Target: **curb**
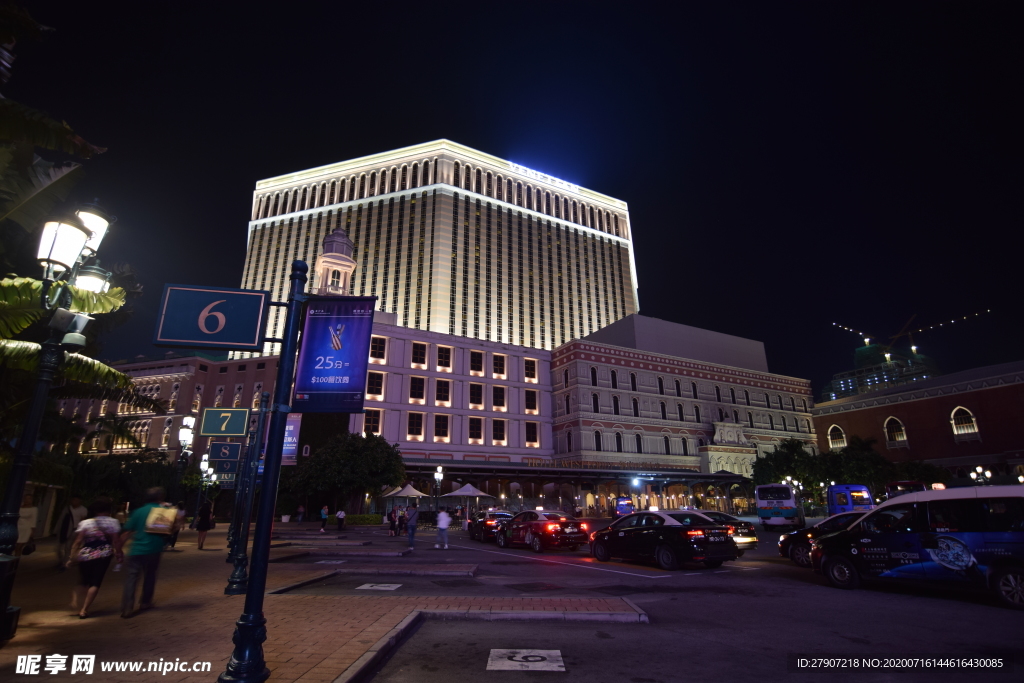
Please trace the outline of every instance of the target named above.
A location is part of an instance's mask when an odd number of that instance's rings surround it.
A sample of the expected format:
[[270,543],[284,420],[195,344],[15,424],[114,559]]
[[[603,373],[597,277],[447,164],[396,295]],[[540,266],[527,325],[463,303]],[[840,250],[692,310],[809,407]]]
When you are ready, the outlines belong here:
[[634,603],[625,598],[621,598],[636,612],[581,612],[521,611],[459,610],[415,610],[387,634],[376,642],[361,656],[344,670],[332,683],[357,683],[373,672],[373,668],[387,657],[403,638],[409,634],[425,618],[497,621],[542,620],[551,621],[589,621],[631,623],[649,623],[648,615]]
[[281,594],[322,580],[334,576],[338,571],[329,571],[317,576],[265,592],[269,595]]

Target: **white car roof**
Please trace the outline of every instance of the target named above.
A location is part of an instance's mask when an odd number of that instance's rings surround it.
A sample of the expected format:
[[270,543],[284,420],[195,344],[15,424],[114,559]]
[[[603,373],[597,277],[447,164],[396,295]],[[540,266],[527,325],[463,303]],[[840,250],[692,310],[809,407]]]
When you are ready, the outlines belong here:
[[883,508],[891,505],[909,502],[920,502],[936,500],[986,498],[1024,497],[1024,485],[976,485],[968,487],[961,487],[908,493],[895,496],[880,504],[877,508]]

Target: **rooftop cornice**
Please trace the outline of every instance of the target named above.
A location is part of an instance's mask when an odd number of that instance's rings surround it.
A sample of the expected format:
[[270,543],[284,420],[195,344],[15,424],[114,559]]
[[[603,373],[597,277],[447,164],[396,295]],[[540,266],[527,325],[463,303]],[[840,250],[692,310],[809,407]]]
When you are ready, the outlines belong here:
[[849,397],[816,405],[812,410],[812,416],[827,415],[881,406],[919,401],[934,398],[997,388],[1011,385],[1024,383],[1024,373],[1012,372],[985,378],[979,378],[924,388],[914,388],[910,386],[906,391],[876,395],[867,394],[857,397]]

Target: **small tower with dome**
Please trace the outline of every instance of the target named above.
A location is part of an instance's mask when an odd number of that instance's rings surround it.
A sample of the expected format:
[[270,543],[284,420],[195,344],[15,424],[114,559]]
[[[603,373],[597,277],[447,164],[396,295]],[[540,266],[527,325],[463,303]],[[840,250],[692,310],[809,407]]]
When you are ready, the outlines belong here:
[[321,252],[316,261],[313,294],[324,296],[346,296],[351,295],[351,285],[356,263],[352,255],[354,247],[345,230],[339,227],[324,237]]

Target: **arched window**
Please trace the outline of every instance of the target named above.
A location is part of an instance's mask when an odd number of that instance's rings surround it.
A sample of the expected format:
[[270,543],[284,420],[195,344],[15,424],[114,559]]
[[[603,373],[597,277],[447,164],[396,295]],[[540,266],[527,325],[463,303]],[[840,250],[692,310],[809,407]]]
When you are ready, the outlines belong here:
[[659,376],[658,379],[658,387],[659,393],[660,395],[664,395],[664,383],[663,378]]
[[747,414],[748,425],[750,428],[754,428],[754,419],[752,413],[748,411]]
[[641,434],[635,434],[635,442],[636,450],[635,452],[639,453],[643,453],[643,440]]
[[623,451],[623,447],[622,434],[617,431],[615,435],[616,451],[622,453]]
[[955,435],[972,434],[978,432],[977,423],[972,413],[964,407],[957,407],[951,415],[951,422],[953,429]]
[[632,405],[633,413],[634,417],[640,417],[640,412],[638,400],[634,397],[632,400]]
[[617,378],[617,374],[616,370],[611,370],[611,386],[614,390],[618,388]]
[[569,385],[569,374],[568,370],[565,370],[563,374],[563,384],[566,389]]
[[430,184],[430,162],[425,160],[423,164],[422,179],[422,184],[426,185]]
[[735,390],[732,388],[729,389],[731,401],[734,404],[736,404],[736,397]]
[[568,415],[571,411],[571,407],[570,396],[566,395],[568,396],[565,396],[565,414],[567,414]]
[[716,385],[714,388],[715,389],[716,401],[719,402],[722,400],[721,395],[720,387]]
[[906,442],[907,438],[903,423],[898,419],[894,417],[889,417],[885,423],[885,429],[887,440],[890,442],[899,443]]
[[745,402],[748,407],[750,406],[750,395],[748,390],[744,390],[744,394]]
[[790,397],[790,403],[791,411],[796,412],[795,403],[795,399],[792,397]]
[[788,427],[786,417],[782,415],[781,419],[782,427],[782,431],[788,431]]
[[765,404],[767,408],[771,408],[770,398],[769,394],[765,393],[764,397],[765,401]]
[[597,377],[597,371],[596,367],[591,367],[590,372],[591,382],[592,386],[598,386]]
[[371,172],[368,182],[368,186],[367,190],[368,196],[374,196],[376,193],[377,172]]
[[515,203],[520,206],[524,205],[523,204],[523,191],[522,184],[517,182],[516,185],[516,199]]
[[802,399],[802,404],[803,410],[802,410],[805,414],[807,411],[807,403],[806,399]]
[[637,378],[635,373],[630,373],[631,390],[635,392],[637,391]]
[[598,451],[602,451],[602,437],[601,432],[595,430],[594,434],[595,450]]
[[592,407],[594,413],[600,413],[599,398],[595,392],[592,396]]
[[482,179],[482,173],[480,168],[477,168],[475,172],[475,192],[479,194],[483,194]]
[[460,166],[459,162],[454,162],[453,167],[453,180],[452,184],[458,187],[460,184]]
[[526,208],[533,209],[532,186],[527,185],[526,190]]
[[487,196],[492,197],[494,196],[493,191],[493,177],[491,172],[487,172],[486,177],[486,192]]
[[332,270],[330,278],[330,286],[336,288],[340,286],[341,278],[341,274],[339,270]]
[[845,448],[847,444],[845,433],[838,425],[832,425],[827,432],[830,449],[838,449]]
[[733,410],[733,421],[738,424],[739,423],[738,412],[739,411]]
[[366,197],[365,191],[367,178],[366,174],[361,174],[360,177],[358,193],[358,199],[362,199]]
[[698,445],[699,447],[703,447],[705,444],[705,442],[703,438],[699,438],[701,439],[698,439]]
[[668,436],[664,436],[663,438],[664,444],[664,449],[665,454],[669,454],[671,453],[670,446],[670,440]]
[[677,404],[677,412],[678,418],[681,422],[685,420],[683,405],[681,404]]
[[419,186],[418,181],[418,163],[414,163],[411,168],[410,188],[415,188]]
[[570,431],[568,432],[567,433],[567,451],[571,452],[573,449],[573,441],[572,432]]
[[667,410],[665,402],[661,402],[660,404],[661,414],[661,419],[666,420],[667,420]]
[[692,398],[697,399],[698,397],[698,391],[697,386],[695,382],[691,382],[691,386]]
[[619,400],[618,396],[612,396],[613,412],[614,415],[619,415],[620,413]]
[[678,379],[677,378],[674,382],[675,389],[675,393],[677,397],[681,397],[681,385]]
[[784,410],[783,401],[782,397],[778,394],[777,397],[778,406],[780,410]]
[[694,406],[694,413],[695,421],[699,423],[701,422],[701,417],[700,410],[699,406]]
[[719,422],[723,422],[725,420],[725,416],[724,411],[720,408],[718,408]]
[[688,450],[688,442],[686,438],[681,439],[682,449],[682,455],[687,456],[689,455]]
[[771,430],[774,430],[775,428],[773,416],[769,415],[768,416],[769,426]]

